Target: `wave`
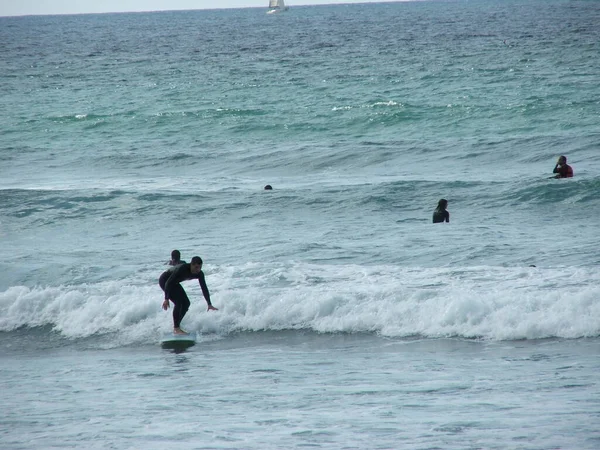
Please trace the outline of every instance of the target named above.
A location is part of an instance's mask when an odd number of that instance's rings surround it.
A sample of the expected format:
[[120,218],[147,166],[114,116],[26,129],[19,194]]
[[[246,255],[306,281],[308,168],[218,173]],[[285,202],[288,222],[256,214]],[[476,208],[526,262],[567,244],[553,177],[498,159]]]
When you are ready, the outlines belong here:
[[582,204],[594,202],[598,202],[598,192],[600,192],[600,177],[595,178],[578,180],[574,178],[565,180],[557,180],[553,179],[540,182],[530,183],[514,188],[509,192],[504,192],[504,200],[511,205],[556,205],[562,203],[567,203],[572,204],[577,203]]
[[[337,179],[332,175],[322,179],[308,177],[297,185],[280,186],[274,182],[276,191],[266,199],[258,194],[264,184],[273,180],[225,178],[213,183],[207,183],[200,191],[195,184],[166,179],[129,181],[120,179],[121,187],[114,182],[113,188],[97,186],[83,189],[79,186],[36,189],[3,189],[0,204],[5,216],[20,221],[22,227],[56,224],[65,220],[78,219],[107,218],[114,220],[125,218],[140,219],[163,215],[186,215],[192,203],[205,212],[216,211],[215,220],[219,220],[218,213],[237,209],[253,216],[269,213],[274,209],[284,215],[292,207],[321,211],[333,220],[336,216],[343,220],[357,217],[351,211],[376,212],[394,215],[398,220],[413,219],[428,219],[439,198],[445,197],[450,201],[451,209],[466,217],[475,214],[488,216],[492,210],[497,215],[513,214],[518,211],[530,211],[542,217],[551,217],[557,214],[547,208],[555,207],[566,213],[591,220],[590,211],[597,208],[599,199],[596,193],[600,190],[600,178],[587,178],[563,180],[455,181],[451,180],[393,180],[369,178]],[[313,163],[321,165],[326,163],[315,158]]]
[[[214,304],[221,310],[208,314],[196,282],[185,285],[193,304],[184,322],[186,328],[206,334],[224,337],[239,332],[306,330],[321,333],[371,333],[392,338],[420,336],[428,338],[455,337],[497,340],[538,339],[554,337],[572,339],[600,336],[600,325],[596,319],[600,314],[600,285],[597,271],[571,268],[540,269],[531,267],[521,268],[476,267],[457,269],[410,269],[391,266],[313,265],[295,263],[268,265],[254,263],[238,267],[224,266],[206,274]],[[159,332],[170,329],[170,314],[160,310],[162,294],[154,279],[145,285],[125,280],[75,286],[35,287],[14,286],[0,293],[0,307],[5,312],[0,319],[0,331],[7,332],[23,328],[50,327],[66,339],[115,336],[113,345],[126,345],[138,342],[153,342]]]

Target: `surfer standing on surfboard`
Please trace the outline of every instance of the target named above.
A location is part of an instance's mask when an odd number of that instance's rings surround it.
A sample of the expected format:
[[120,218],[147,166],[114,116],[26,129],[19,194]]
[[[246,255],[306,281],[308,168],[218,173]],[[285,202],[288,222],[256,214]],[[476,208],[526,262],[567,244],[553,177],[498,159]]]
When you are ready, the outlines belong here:
[[162,307],[165,311],[169,309],[169,300],[174,303],[173,316],[174,334],[189,334],[180,328],[180,325],[189,308],[190,304],[189,298],[180,283],[187,280],[198,279],[203,294],[208,306],[208,311],[213,310],[217,310],[211,303],[209,291],[206,284],[204,274],[201,269],[203,262],[199,256],[194,256],[189,264],[186,263],[173,267],[162,273],[159,279],[159,284],[161,288],[165,293],[165,298]]

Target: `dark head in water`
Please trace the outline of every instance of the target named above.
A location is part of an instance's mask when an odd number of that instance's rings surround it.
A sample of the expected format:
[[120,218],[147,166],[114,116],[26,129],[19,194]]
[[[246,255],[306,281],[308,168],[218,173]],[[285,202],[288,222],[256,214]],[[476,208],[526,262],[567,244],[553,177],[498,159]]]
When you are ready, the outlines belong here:
[[179,250],[173,250],[171,253],[171,260],[169,261],[169,265],[174,266],[176,266],[182,263],[181,259],[181,255]]
[[440,199],[438,203],[437,210],[442,211],[446,210],[448,205],[448,201],[445,199]]
[[271,185],[267,184],[264,188],[264,190],[271,190],[273,189]]

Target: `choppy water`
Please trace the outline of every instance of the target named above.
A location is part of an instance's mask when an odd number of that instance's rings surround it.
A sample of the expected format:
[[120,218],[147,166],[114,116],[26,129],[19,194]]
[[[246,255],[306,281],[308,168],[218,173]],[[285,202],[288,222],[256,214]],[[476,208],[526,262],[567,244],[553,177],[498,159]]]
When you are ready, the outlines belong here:
[[[160,448],[175,443],[182,448],[294,448],[307,445],[332,448],[598,448],[600,403],[597,381],[600,322],[599,252],[600,134],[600,5],[596,1],[418,2],[290,8],[287,14],[266,16],[264,9],[0,18],[0,117],[0,351],[4,409],[0,442],[6,448]],[[181,249],[184,259],[200,254],[217,313],[207,313],[196,283],[185,284],[193,303],[183,325],[202,334],[201,343],[180,355],[160,350],[157,337],[171,325],[169,315],[160,310],[162,293],[156,282],[173,248]],[[565,153],[576,174],[572,180],[549,180],[557,156]],[[441,197],[449,199],[450,224],[431,225],[432,211]]]

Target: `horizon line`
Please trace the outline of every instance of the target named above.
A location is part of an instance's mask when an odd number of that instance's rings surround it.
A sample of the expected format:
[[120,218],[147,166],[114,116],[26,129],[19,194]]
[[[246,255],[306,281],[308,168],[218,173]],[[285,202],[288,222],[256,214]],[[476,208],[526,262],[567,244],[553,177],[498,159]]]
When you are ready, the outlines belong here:
[[[141,9],[106,11],[76,12],[37,13],[20,13],[4,15],[0,13],[0,18],[36,17],[57,16],[71,16],[90,15],[113,14],[147,13],[170,12],[201,11],[215,11],[245,9],[268,9],[268,6],[233,6],[229,7],[224,7],[197,8],[153,9],[145,10]],[[338,3],[306,3],[295,5],[287,5],[291,9],[308,7],[331,6],[365,5],[366,4],[401,3],[427,1],[425,0],[388,0],[366,1],[363,0],[359,1],[346,1]]]

